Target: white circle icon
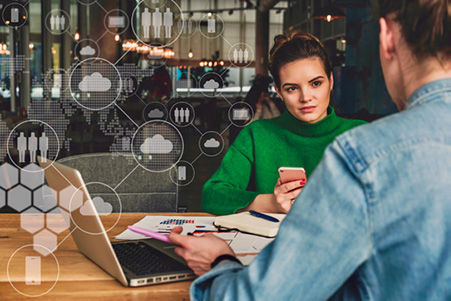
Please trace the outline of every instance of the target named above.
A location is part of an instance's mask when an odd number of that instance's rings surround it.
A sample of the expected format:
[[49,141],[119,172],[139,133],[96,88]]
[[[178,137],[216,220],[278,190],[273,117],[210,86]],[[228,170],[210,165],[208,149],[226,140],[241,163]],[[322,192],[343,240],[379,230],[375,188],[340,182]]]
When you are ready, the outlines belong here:
[[70,86],[72,98],[82,107],[86,109],[96,111],[104,109],[114,105],[122,90],[122,81],[121,76],[118,70],[113,64],[106,60],[101,58],[89,58],[79,63],[73,70],[70,77]]

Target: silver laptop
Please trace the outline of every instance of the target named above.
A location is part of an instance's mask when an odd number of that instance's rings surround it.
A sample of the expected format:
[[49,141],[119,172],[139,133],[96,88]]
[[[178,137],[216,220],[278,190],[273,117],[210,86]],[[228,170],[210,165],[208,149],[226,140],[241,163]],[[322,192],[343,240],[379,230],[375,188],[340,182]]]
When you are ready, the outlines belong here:
[[[185,261],[174,252],[174,245],[154,239],[110,242],[96,209],[79,171],[57,163],[45,162],[38,158],[39,163],[43,169],[48,185],[56,191],[60,191],[71,185],[83,193],[83,206],[88,206],[86,210],[95,214],[82,215],[79,208],[71,212],[70,228],[72,236],[80,252],[124,285],[133,287],[186,280],[195,278],[193,271],[188,267]],[[71,200],[65,200],[66,204]]]

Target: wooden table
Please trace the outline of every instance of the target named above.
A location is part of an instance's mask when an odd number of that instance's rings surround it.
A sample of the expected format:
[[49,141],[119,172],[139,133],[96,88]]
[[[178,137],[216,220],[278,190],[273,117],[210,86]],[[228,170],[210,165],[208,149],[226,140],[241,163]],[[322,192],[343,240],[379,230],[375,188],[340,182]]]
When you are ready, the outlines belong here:
[[[129,288],[122,285],[79,252],[67,229],[58,236],[59,247],[54,253],[58,261],[60,269],[58,281],[55,281],[57,268],[41,269],[42,279],[41,286],[25,285],[25,273],[12,272],[13,267],[10,263],[10,277],[13,285],[24,294],[37,295],[44,292],[44,294],[39,300],[117,300],[189,300],[189,289],[191,281],[178,282],[137,288]],[[25,262],[24,256],[29,256],[24,254],[27,248],[31,251],[31,247],[24,248],[13,256],[14,252],[23,246],[33,244],[33,235],[20,227],[20,214],[0,214],[0,300],[30,300],[30,298],[23,295],[16,291],[11,284],[7,275],[8,261],[14,262],[18,260]],[[121,216],[119,223],[108,233],[110,239],[125,230],[127,226],[135,223],[150,213],[126,213]],[[106,229],[110,228],[117,219],[117,214],[112,214],[103,220]],[[153,215],[172,215],[211,216],[205,213],[159,213]],[[43,264],[47,261],[54,261],[52,254],[43,258]],[[43,288],[51,289],[47,294]],[[22,278],[16,276],[24,274]],[[51,288],[55,282],[55,286]]]

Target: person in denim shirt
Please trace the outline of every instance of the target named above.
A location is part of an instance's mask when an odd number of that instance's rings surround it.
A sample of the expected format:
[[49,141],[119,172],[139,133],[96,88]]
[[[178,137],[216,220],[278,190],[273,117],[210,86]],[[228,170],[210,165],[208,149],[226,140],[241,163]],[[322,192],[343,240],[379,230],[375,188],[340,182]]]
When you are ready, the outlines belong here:
[[[178,235],[180,228],[173,229],[169,238],[178,245],[176,252],[185,258],[189,265],[200,277],[191,285],[192,300],[327,300],[451,300],[451,105],[450,12],[447,1],[429,1],[417,0],[401,1],[379,0],[380,22],[380,57],[384,75],[389,92],[401,112],[347,132],[336,138],[326,151],[322,160],[285,219],[275,240],[266,247],[247,268],[232,260],[233,253],[225,242],[211,235],[198,238]],[[209,272],[212,261],[217,265]]]

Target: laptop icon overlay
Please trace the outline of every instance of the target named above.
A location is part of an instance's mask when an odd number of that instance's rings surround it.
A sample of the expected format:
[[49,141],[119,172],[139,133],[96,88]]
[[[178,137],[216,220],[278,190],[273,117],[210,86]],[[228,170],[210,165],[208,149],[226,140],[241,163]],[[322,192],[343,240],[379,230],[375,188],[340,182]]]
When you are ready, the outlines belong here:
[[43,162],[39,156],[37,160],[43,169],[47,184],[57,192],[71,185],[83,195],[83,206],[88,206],[89,211],[95,214],[82,215],[79,207],[70,213],[70,227],[71,234],[80,252],[125,286],[135,287],[193,279],[195,275],[182,258],[175,254],[174,245],[154,239],[150,239],[110,242],[110,241],[81,175],[77,170],[52,161]]

